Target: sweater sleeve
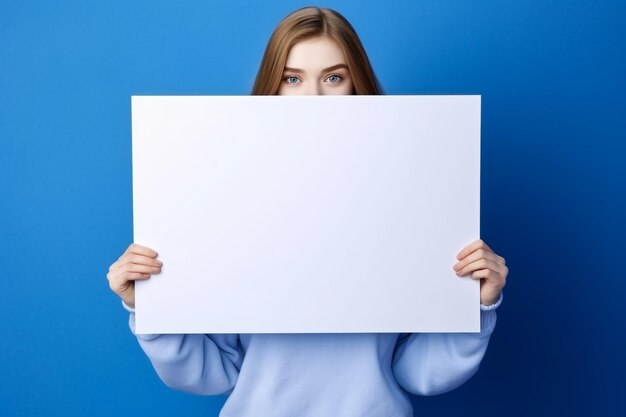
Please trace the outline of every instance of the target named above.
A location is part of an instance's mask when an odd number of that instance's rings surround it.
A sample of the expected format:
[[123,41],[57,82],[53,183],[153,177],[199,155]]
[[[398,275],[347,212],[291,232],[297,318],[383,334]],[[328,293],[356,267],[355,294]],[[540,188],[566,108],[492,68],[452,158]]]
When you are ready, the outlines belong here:
[[502,294],[496,304],[489,306],[481,306],[480,317],[481,329],[480,333],[418,333],[401,335],[398,340],[392,363],[392,369],[398,384],[408,392],[418,395],[434,395],[444,393],[460,386],[475,374],[486,351],[490,337],[496,325],[496,309],[502,301]]
[[122,302],[123,306],[129,313],[129,326],[132,333],[136,336],[140,346],[148,357],[161,380],[169,387],[181,391],[202,395],[213,395],[230,393],[234,388],[243,359],[244,353],[237,334],[135,334],[135,311]]

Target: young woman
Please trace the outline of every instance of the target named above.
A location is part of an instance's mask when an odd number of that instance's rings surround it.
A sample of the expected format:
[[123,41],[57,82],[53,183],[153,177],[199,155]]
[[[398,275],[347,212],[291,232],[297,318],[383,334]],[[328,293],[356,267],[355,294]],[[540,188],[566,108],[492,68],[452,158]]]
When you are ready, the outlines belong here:
[[[428,395],[446,392],[462,384],[477,371],[496,323],[496,308],[500,304],[508,270],[502,257],[498,256],[481,239],[467,245],[456,257],[458,262],[452,266],[459,276],[480,280],[481,333],[420,334],[136,334],[137,340],[165,384],[175,389],[203,395],[229,394],[220,416],[413,416],[409,394]],[[287,16],[276,28],[267,46],[252,93],[263,95],[315,94],[382,94],[381,89],[360,41],[351,25],[338,13],[329,9],[303,8]],[[134,335],[134,281],[146,279],[160,272],[161,263],[155,250],[132,243],[125,252],[111,267],[107,276],[112,290],[121,297],[123,306],[130,312],[129,325]]]

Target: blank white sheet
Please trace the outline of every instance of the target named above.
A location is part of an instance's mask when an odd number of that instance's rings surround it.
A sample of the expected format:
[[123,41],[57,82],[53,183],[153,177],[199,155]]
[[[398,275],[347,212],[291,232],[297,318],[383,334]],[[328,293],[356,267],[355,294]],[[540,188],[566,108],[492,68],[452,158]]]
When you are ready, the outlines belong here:
[[479,282],[457,277],[452,268],[457,253],[467,244],[479,238],[480,198],[480,96],[132,96],[132,155],[134,242],[156,250],[164,264],[161,273],[136,284],[136,333],[205,333],[480,332]]

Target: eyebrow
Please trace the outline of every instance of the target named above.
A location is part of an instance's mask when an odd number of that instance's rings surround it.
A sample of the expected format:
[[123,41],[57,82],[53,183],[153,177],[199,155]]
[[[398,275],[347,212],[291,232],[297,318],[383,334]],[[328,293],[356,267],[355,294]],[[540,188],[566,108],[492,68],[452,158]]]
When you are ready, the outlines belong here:
[[[343,64],[339,64],[323,69],[322,72],[332,71],[337,69],[342,68],[348,69],[347,65],[342,63]],[[296,68],[285,67],[283,71],[289,71],[294,72],[305,73],[306,71]]]

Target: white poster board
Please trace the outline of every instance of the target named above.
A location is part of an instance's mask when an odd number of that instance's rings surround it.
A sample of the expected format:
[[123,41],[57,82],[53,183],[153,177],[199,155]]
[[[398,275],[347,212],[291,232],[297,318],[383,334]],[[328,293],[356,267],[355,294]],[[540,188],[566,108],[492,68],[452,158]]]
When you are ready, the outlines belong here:
[[480,151],[480,96],[406,96],[132,96],[132,143],[134,242],[156,250],[164,264],[161,273],[136,285],[136,333],[307,333],[358,332],[474,332],[480,331],[479,282],[457,277],[452,268],[457,252],[479,237]]

